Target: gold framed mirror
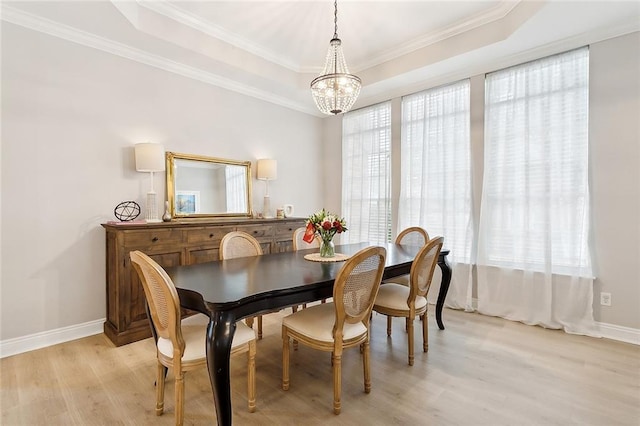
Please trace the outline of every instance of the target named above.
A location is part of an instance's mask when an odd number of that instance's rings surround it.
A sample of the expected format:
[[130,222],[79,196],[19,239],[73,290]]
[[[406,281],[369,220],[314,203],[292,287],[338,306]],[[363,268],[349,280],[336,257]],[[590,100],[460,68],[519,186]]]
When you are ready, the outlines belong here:
[[251,161],[240,161],[172,152],[166,152],[167,197],[173,218],[224,217],[252,217],[251,176]]

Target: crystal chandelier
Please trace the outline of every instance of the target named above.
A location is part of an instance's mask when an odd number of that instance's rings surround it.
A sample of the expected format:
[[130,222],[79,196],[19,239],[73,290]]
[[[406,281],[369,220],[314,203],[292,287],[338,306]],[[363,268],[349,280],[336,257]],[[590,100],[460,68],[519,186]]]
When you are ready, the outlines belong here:
[[322,74],[311,82],[311,90],[313,98],[319,110],[323,113],[329,115],[335,115],[349,111],[357,99],[361,88],[361,82],[360,78],[354,75],[350,74],[344,58],[341,43],[337,33],[337,0],[334,0],[334,34],[331,40],[324,67]]

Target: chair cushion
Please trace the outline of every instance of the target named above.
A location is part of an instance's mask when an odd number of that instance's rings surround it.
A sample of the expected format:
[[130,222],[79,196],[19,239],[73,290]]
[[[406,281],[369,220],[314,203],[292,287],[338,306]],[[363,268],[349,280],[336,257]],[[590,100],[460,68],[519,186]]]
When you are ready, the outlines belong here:
[[[198,314],[183,320],[181,325],[183,337],[185,341],[185,350],[182,359],[185,362],[205,358],[206,356],[206,330],[208,322],[208,317],[202,314]],[[255,331],[240,321],[236,323],[236,331],[232,343],[232,349],[247,343],[255,338]],[[171,339],[159,338],[157,344],[158,351],[169,358],[173,358],[173,347]],[[207,320],[203,324],[203,317]]]
[[398,276],[384,281],[382,282],[383,286],[385,284],[391,283],[400,284],[405,286],[409,286],[410,284],[410,277],[407,273],[407,275]]
[[[401,284],[391,283],[387,283],[384,285],[380,286],[374,306],[374,310],[376,306],[388,308],[396,310],[404,310],[409,311],[407,300],[409,296],[410,288]],[[415,309],[418,310],[423,308],[426,306],[427,302],[426,298],[421,296],[417,296],[415,302]]]
[[201,313],[199,313],[182,319],[181,324],[182,327],[189,326],[207,326],[209,322],[209,318],[208,316]]
[[[325,342],[334,342],[332,333],[335,320],[335,308],[333,303],[326,303],[309,307],[287,316],[283,320],[283,325],[296,332],[318,341]],[[353,324],[344,323],[343,340],[347,340],[361,336],[367,332],[366,327],[360,322]]]

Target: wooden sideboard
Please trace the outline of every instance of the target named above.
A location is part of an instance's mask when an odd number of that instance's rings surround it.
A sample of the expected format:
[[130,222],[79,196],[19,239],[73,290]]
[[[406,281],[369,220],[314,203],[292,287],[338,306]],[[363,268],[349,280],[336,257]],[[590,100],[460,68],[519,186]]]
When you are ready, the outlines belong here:
[[230,231],[244,231],[255,237],[260,243],[265,253],[291,251],[293,247],[292,238],[295,229],[304,225],[306,218],[289,218],[285,219],[231,219],[175,221],[165,223],[143,224],[102,224],[106,231],[106,321],[104,325],[104,332],[115,345],[120,346],[152,336],[145,308],[145,298],[142,286],[129,258],[129,251],[139,250],[147,254],[164,267],[194,264],[218,260],[219,245],[223,236]]

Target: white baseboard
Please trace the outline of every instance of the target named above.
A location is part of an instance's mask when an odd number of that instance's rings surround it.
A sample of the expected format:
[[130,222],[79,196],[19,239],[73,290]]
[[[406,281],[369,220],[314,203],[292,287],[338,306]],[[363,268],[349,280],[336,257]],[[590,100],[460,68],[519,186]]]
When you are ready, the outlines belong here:
[[[603,338],[639,345],[640,345],[640,329],[638,329],[599,322],[595,322],[596,327]],[[478,301],[477,298],[472,298],[472,306],[475,312],[477,312]]]
[[596,325],[602,336],[604,338],[620,341],[637,345],[640,345],[640,330],[628,327],[620,326],[606,323],[596,322]]
[[33,334],[16,338],[0,341],[0,358],[3,358],[53,345],[70,341],[89,336],[102,333],[105,319],[100,319],[84,323]]
[[[0,342],[0,358],[6,357],[81,338],[102,333],[105,318],[75,325],[6,340]],[[606,323],[596,322],[599,331],[604,338],[640,345],[640,330]]]

